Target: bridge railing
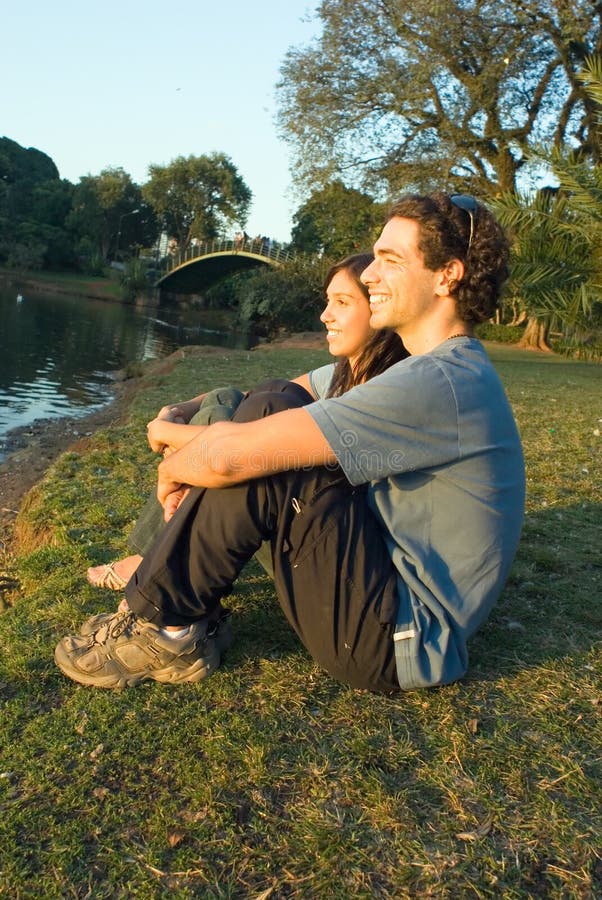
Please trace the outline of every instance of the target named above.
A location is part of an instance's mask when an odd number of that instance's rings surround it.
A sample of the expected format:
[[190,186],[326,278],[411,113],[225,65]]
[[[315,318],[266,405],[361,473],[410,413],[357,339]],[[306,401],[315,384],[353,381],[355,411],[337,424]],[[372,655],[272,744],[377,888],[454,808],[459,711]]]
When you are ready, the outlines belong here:
[[295,257],[293,253],[279,246],[275,246],[271,241],[258,238],[240,240],[236,239],[216,239],[189,246],[183,251],[179,251],[168,256],[163,262],[161,267],[163,276],[183,264],[206,255],[223,252],[228,253],[248,252],[281,262],[289,260]]

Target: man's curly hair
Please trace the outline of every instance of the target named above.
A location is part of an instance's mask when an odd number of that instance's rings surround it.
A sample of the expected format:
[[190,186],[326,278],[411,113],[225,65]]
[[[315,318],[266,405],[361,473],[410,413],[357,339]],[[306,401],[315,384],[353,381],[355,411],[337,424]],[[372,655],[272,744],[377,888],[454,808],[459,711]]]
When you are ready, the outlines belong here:
[[473,233],[471,241],[471,216],[467,211],[453,204],[449,195],[438,191],[429,195],[403,194],[390,210],[388,218],[401,217],[416,221],[420,229],[418,248],[423,254],[424,264],[432,271],[442,268],[453,259],[460,259],[464,264],[465,271],[462,280],[457,283],[450,292],[456,301],[459,316],[470,325],[489,320],[494,314],[499,302],[502,287],[508,276],[509,245],[504,231],[493,215],[483,204],[479,203],[473,215]]

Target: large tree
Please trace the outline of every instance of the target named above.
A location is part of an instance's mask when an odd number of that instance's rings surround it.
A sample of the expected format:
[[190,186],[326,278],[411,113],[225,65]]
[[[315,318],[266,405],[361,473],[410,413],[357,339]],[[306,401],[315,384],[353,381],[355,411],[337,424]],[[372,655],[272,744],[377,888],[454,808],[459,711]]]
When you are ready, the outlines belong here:
[[140,189],[121,167],[103,169],[99,175],[87,175],[81,178],[74,192],[72,211],[68,218],[68,224],[74,236],[100,255],[102,259],[122,253],[135,244],[148,246],[156,236],[156,222],[153,212],[144,201]]
[[291,245],[292,249],[307,253],[322,253],[331,258],[340,258],[350,253],[370,248],[375,238],[375,230],[382,224],[384,207],[367,194],[356,189],[346,187],[342,182],[337,180],[313,192],[294,214]]
[[64,227],[65,218],[70,208],[73,187],[68,181],[60,180],[58,171],[52,159],[36,148],[25,148],[5,137],[0,139],[0,258],[6,259],[9,265],[40,267],[67,267],[74,262],[70,239]]
[[592,130],[593,108],[577,76],[587,54],[601,50],[602,3],[589,0],[408,0],[323,0],[317,10],[324,26],[321,35],[305,48],[290,50],[282,67],[279,88],[281,131],[297,151],[297,175],[302,184],[323,183],[341,174],[359,184],[381,184],[391,193],[411,184],[420,187],[436,184],[486,194],[494,190],[512,190],[526,158],[525,152],[533,141],[576,142],[596,160],[601,156],[601,143]]
[[252,193],[228,156],[222,153],[213,153],[208,155],[179,157],[166,166],[154,165],[149,166],[149,180],[143,187],[143,195],[163,224],[164,228],[176,237],[180,249],[185,249],[193,238],[208,240],[221,235],[235,224],[243,227],[246,222],[252,197]]

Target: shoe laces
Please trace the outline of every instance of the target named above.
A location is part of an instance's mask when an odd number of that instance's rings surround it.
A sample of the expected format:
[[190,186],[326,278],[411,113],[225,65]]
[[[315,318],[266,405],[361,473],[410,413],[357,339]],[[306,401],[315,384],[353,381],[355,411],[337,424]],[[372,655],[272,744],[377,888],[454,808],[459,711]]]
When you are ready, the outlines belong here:
[[130,609],[123,611],[119,611],[105,624],[100,627],[99,630],[92,635],[94,643],[103,644],[110,638],[115,639],[127,631],[131,630],[136,620],[136,616]]

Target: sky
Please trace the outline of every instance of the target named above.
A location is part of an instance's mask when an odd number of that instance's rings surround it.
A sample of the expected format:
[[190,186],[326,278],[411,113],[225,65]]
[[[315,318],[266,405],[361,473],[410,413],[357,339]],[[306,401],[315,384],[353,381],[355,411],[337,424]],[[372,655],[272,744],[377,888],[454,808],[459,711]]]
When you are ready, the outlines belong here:
[[0,61],[0,134],[26,147],[34,147],[51,157],[63,178],[75,183],[84,175],[96,175],[106,167],[122,167],[139,185],[147,181],[149,164],[166,165],[178,156],[222,152],[228,154],[255,196],[246,228],[249,235],[263,234],[282,241],[289,240],[293,214],[303,200],[293,190],[290,168],[293,159],[290,147],[278,137],[275,121],[277,108],[275,86],[279,78],[279,68],[289,47],[304,46],[321,30],[313,12],[317,2],[309,0],[224,0],[167,3],[154,0],[105,0],[99,3],[32,0],[28,3],[3,4]]

